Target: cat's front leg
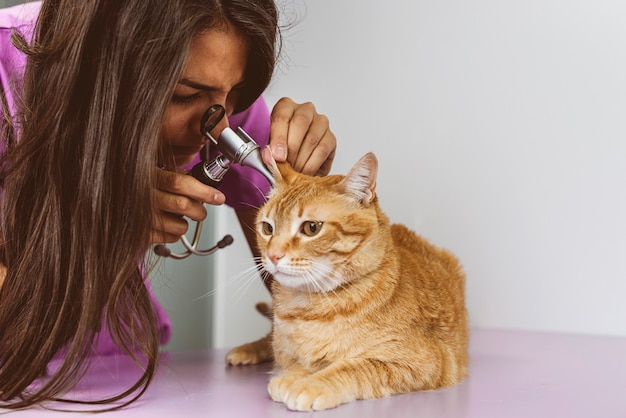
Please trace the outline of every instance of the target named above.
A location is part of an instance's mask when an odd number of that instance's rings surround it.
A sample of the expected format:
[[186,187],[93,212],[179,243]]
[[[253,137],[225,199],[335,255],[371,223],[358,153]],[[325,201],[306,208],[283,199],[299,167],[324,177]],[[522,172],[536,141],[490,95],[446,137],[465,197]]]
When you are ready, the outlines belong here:
[[288,409],[296,411],[318,411],[333,408],[339,405],[356,399],[349,389],[345,390],[335,387],[331,382],[322,380],[315,377],[315,375],[307,375],[288,373],[271,379],[268,388],[270,395],[274,401],[284,403]]
[[272,396],[273,400],[285,403],[290,410],[305,411],[329,409],[357,399],[371,399],[415,390],[419,384],[408,382],[416,380],[413,371],[405,366],[396,365],[379,361],[374,359],[357,359],[353,358],[336,362],[313,374],[298,377],[289,375],[279,376],[270,381],[270,394],[275,393],[280,396]]
[[284,403],[290,410],[303,411],[323,410],[333,408],[341,404],[355,400],[358,396],[355,386],[354,378],[359,376],[352,375],[356,365],[351,363],[360,363],[356,361],[342,361],[332,364],[321,370],[312,374],[299,366],[289,368],[288,371],[271,379],[268,388],[269,393],[274,401]]
[[227,353],[226,360],[227,364],[234,366],[252,365],[273,360],[273,352],[271,342],[271,334],[268,335],[256,341],[236,347]]
[[271,379],[268,388],[270,395],[274,401],[284,403],[288,409],[296,411],[309,411],[329,409],[351,400],[341,400],[326,386],[322,383],[315,381],[310,381],[306,378],[297,378],[294,376],[286,375],[276,377]]
[[294,365],[287,371],[276,376],[271,379],[268,385],[268,392],[273,400],[277,402],[287,403],[287,399],[290,397],[291,389],[294,383],[308,376],[310,373],[303,368]]

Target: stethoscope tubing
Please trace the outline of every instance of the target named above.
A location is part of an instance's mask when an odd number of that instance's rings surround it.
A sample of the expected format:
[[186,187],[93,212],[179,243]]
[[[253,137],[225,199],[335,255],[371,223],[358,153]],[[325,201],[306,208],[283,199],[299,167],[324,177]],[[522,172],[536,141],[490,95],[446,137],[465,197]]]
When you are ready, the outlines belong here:
[[203,256],[210,255],[218,250],[227,246],[233,243],[233,239],[231,235],[226,235],[212,247],[204,250],[199,250],[198,248],[202,227],[203,221],[197,221],[197,222],[191,243],[185,235],[181,236],[180,241],[187,251],[180,253],[173,252],[169,248],[162,244],[159,244],[154,247],[154,252],[158,255],[164,257],[169,257],[174,259],[181,260],[186,258],[193,254]]

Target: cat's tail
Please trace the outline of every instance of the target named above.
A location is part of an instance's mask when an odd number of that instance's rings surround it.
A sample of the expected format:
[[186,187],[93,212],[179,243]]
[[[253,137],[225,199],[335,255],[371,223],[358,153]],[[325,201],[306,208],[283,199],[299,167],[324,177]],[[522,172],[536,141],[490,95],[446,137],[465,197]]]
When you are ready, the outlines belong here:
[[270,322],[273,318],[273,312],[271,303],[263,302],[258,302],[255,306],[256,310],[263,316],[270,320]]

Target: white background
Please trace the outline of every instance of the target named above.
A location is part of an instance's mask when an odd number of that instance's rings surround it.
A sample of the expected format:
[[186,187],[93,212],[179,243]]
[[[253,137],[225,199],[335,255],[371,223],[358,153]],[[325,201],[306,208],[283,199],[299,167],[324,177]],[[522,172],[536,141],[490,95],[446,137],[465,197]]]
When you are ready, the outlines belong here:
[[[311,101],[329,118],[339,143],[333,173],[345,173],[364,152],[375,151],[380,161],[378,192],[382,206],[393,221],[406,224],[435,243],[456,252],[467,272],[467,300],[472,326],[626,336],[626,267],[624,263],[626,248],[626,3],[620,0],[474,0],[397,0],[389,2],[358,0],[281,0],[286,20],[296,19],[300,22],[284,32],[285,41],[281,66],[266,97],[271,104],[284,94],[298,101]],[[254,302],[270,299],[262,284],[245,272],[253,265],[233,213],[225,208],[215,211],[215,238],[232,232],[237,243],[210,260],[193,259],[161,265],[153,278],[154,287],[174,322],[173,349],[236,345],[266,334],[270,324],[254,312]]]
[[[626,219],[626,2],[616,0],[434,1],[419,0],[371,1],[314,0],[287,3],[285,16],[300,22],[285,32],[284,58],[267,98],[272,103],[285,94],[299,101],[312,101],[329,119],[339,142],[333,173],[344,173],[363,153],[374,150],[380,161],[378,190],[382,207],[394,222],[404,223],[437,244],[455,252],[465,266],[467,277],[467,300],[472,326],[626,336]],[[266,332],[265,323],[253,310],[253,302],[269,298],[258,281],[244,291],[234,284],[216,294],[215,345],[226,346],[242,343]],[[246,263],[245,247],[218,255],[218,281],[233,280]]]

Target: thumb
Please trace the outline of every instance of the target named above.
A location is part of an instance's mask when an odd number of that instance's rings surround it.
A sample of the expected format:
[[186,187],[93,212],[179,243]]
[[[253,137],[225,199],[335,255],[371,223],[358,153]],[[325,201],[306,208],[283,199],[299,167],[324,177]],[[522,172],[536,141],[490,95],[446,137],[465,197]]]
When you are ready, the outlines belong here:
[[286,161],[287,157],[287,148],[286,144],[280,142],[270,143],[267,148],[271,151],[271,157],[277,162],[282,162]]

